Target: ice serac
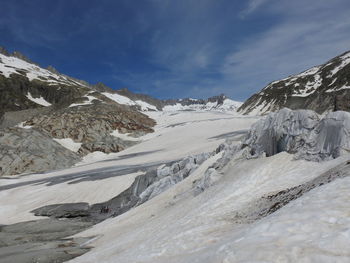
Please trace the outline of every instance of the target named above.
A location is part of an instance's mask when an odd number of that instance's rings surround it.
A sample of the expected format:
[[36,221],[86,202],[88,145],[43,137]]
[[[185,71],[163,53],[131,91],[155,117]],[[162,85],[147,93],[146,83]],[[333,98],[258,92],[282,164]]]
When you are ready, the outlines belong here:
[[270,112],[277,111],[285,107],[292,109],[308,109],[313,110],[320,114],[328,111],[337,110],[350,111],[349,101],[350,99],[350,51],[334,58],[322,65],[311,68],[299,74],[290,76],[284,79],[272,82],[260,91],[249,98],[237,111],[246,114],[265,114]]
[[193,171],[207,159],[213,155],[213,153],[203,153],[197,155],[185,157],[185,158],[177,162],[175,162],[169,165],[163,165],[157,168],[156,176],[155,181],[144,190],[140,195],[140,199],[139,204],[149,200],[163,192],[184,179],[190,175]]
[[285,108],[275,113],[270,113],[263,119],[254,124],[243,142],[243,146],[248,157],[256,157],[264,154],[271,156],[284,151],[295,154],[296,158],[300,158],[312,161],[318,161],[336,158],[350,151],[350,113],[342,111],[332,112],[320,119],[319,115],[310,110],[291,110]]
[[304,147],[299,151],[298,156],[308,160],[313,160],[318,161],[332,158],[336,158],[340,156],[350,152],[350,113],[342,111],[338,111],[336,112],[332,112],[326,115],[316,126],[311,132],[306,142]]
[[308,110],[299,110],[295,111],[285,108],[275,113],[271,113],[265,118],[254,124],[248,134],[248,136],[243,143],[244,144],[250,147],[252,156],[265,153],[268,157],[283,151],[294,152],[302,146],[310,132],[317,124],[319,120],[319,116],[315,112]]

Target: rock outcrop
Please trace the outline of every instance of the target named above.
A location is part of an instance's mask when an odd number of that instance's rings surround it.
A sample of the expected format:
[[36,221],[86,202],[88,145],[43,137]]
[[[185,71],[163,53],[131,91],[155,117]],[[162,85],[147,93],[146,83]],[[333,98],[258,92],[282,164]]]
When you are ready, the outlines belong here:
[[[138,142],[134,140],[125,140],[111,134],[116,131],[122,134],[127,133],[137,137],[153,131],[154,121],[134,108],[126,105],[122,105],[102,94],[101,91],[115,92],[103,84],[91,85],[86,82],[60,73],[51,66],[45,69],[32,62],[19,52],[10,53],[0,47],[0,129],[7,139],[0,142],[2,147],[0,157],[1,171],[0,175],[33,172],[40,172],[55,169],[68,167],[77,162],[79,157],[95,151],[100,151],[106,153],[118,152]],[[28,150],[20,145],[34,144],[40,148]],[[42,149],[43,155],[37,154],[44,146],[53,148],[48,150]],[[13,127],[29,126],[33,129],[22,129]],[[13,141],[19,141],[17,148],[13,145]],[[58,161],[56,165],[52,162],[57,156]],[[53,139],[69,139],[55,142]],[[61,142],[67,149],[56,142]]]
[[11,175],[34,172],[43,172],[49,170],[65,168],[69,167],[81,160],[79,156],[63,147],[54,141],[49,137],[33,129],[9,128],[8,129],[0,130],[0,175]]
[[126,106],[114,104],[95,104],[85,105],[57,110],[48,114],[43,114],[32,118],[24,123],[24,125],[30,126],[51,137],[60,139],[69,138],[78,143],[82,143],[79,153],[81,156],[94,151],[101,151],[107,153],[118,152],[136,143],[133,141],[125,141],[110,134],[117,129],[121,133],[129,133],[137,135],[141,135],[146,133],[153,132],[152,127],[156,124],[153,120],[141,113],[133,110]]

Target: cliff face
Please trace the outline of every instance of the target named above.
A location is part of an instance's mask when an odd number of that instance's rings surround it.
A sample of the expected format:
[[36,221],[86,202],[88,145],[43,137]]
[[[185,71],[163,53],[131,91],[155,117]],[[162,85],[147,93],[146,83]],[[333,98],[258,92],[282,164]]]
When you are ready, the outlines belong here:
[[320,113],[335,110],[339,110],[350,111],[350,52],[347,52],[334,58],[322,65],[312,68],[301,73],[281,80],[272,82],[262,90],[252,96],[239,108],[239,112],[246,114],[265,114],[269,112],[276,111],[285,107],[292,109],[310,109]]

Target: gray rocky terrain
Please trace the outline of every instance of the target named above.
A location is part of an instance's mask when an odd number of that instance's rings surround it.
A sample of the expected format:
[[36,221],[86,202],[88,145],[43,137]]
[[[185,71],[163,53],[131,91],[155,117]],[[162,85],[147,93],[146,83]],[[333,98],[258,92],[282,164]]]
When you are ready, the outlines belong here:
[[[134,140],[124,140],[110,134],[114,131],[121,133],[127,133],[132,136],[137,137],[153,131],[154,121],[140,112],[138,108],[122,105],[104,96],[101,92],[115,92],[102,83],[92,85],[84,81],[73,78],[60,73],[51,66],[45,69],[34,63],[18,52],[8,53],[5,48],[0,48],[0,145],[0,175],[10,175],[33,172],[42,172],[55,169],[66,168],[78,162],[82,156],[97,151],[107,153],[118,152],[138,142]],[[77,152],[73,152],[56,143],[53,139],[69,139],[81,145]],[[28,129],[21,129],[24,125]]]
[[45,171],[69,167],[80,160],[80,157],[76,154],[70,151],[51,139],[50,137],[32,129],[12,128],[8,128],[0,131],[0,175],[10,175],[34,172],[43,172]]
[[90,152],[99,151],[107,153],[118,152],[136,143],[133,141],[125,141],[110,134],[117,129],[121,133],[130,133],[139,136],[153,131],[152,127],[156,124],[154,121],[142,113],[135,111],[124,105],[98,103],[96,104],[79,106],[57,110],[48,114],[43,114],[32,118],[24,123],[54,138],[62,139],[65,138],[70,138],[77,142],[82,143],[79,153],[81,155],[85,155]]
[[[117,129],[121,133],[128,133],[139,136],[153,131],[154,121],[142,113],[135,111],[124,105],[96,103],[96,104],[78,106],[69,108],[53,109],[44,108],[42,109],[26,110],[22,117],[12,118],[5,117],[3,122],[5,127],[23,120],[23,116],[29,118],[23,125],[30,128],[11,127],[0,129],[0,143],[1,147],[0,164],[0,175],[10,175],[33,172],[42,172],[55,169],[67,168],[78,162],[82,156],[95,151],[100,151],[106,153],[118,152],[137,143],[137,141],[133,141],[123,140],[110,134]],[[53,138],[60,139],[69,138],[81,145],[77,153],[71,151],[63,147],[53,140]]]
[[63,262],[86,253],[89,249],[88,245],[84,245],[88,239],[84,238],[68,238],[73,234],[78,233],[86,229],[92,225],[90,222],[84,222],[80,220],[68,219],[56,219],[51,218],[47,219],[44,219],[19,223],[7,226],[0,226],[0,263],[11,263],[15,262],[28,263],[38,262],[42,263]]

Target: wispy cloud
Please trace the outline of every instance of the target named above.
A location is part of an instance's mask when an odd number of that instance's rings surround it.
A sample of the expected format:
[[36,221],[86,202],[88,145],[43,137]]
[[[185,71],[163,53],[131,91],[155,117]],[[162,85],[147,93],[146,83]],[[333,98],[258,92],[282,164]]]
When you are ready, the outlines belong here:
[[241,18],[245,18],[247,16],[251,14],[257,10],[265,3],[269,0],[249,0],[248,3],[247,7],[239,13],[239,15]]
[[86,69],[86,79],[92,81],[105,81],[113,87],[128,86],[135,90],[161,97],[206,97],[222,92],[241,100],[264,87],[268,82],[299,72],[350,49],[350,2],[346,0],[319,0],[246,0],[154,0],[134,1],[122,0],[116,1],[100,0],[98,4],[93,1],[85,1],[82,7],[78,1],[60,0],[54,7],[45,0],[19,1],[6,1],[1,7],[5,11],[0,18],[0,32],[10,32],[10,37],[26,46],[35,46],[39,51],[42,47],[55,49],[55,53],[61,60],[62,70],[68,74],[64,67],[76,58],[79,62],[70,66],[84,79],[83,68]]
[[324,62],[328,59],[350,49],[350,18],[349,16],[350,6],[347,1],[336,0],[330,5],[328,1],[313,1],[313,5],[306,5],[304,1],[279,1],[270,1],[267,11],[270,16],[280,17],[280,22],[269,29],[246,39],[233,51],[227,55],[221,68],[224,78],[228,82],[234,83],[240,85],[239,94],[248,94],[259,90],[270,81],[294,74],[313,66]]

